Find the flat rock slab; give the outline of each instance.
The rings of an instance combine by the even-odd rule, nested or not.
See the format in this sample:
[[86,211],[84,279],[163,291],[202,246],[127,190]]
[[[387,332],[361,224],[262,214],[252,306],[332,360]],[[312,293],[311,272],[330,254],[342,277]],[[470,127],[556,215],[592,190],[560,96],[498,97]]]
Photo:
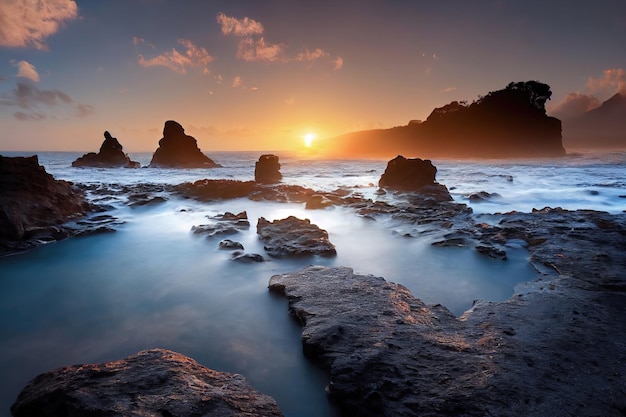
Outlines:
[[283,294],[288,298],[290,311],[303,325],[302,340],[304,353],[330,374],[329,394],[336,402],[345,416],[546,416],[550,415],[623,416],[626,406],[626,291],[596,287],[592,291],[572,287],[570,277],[549,274],[503,303],[479,302],[459,319],[442,306],[428,306],[417,299],[404,287],[370,275],[357,275],[348,267],[333,268],[312,266],[302,270],[272,277],[269,286],[271,291]]
[[257,224],[257,233],[259,237],[264,243],[264,247],[268,254],[273,257],[292,256],[308,256],[312,255],[331,256],[336,256],[336,251],[335,246],[329,241],[328,232],[311,223],[309,219],[299,219],[293,216],[287,218],[278,220],[271,222],[262,217],[259,218]]
[[204,367],[187,357],[172,351],[160,349],[153,349],[140,352],[123,360],[99,364],[70,366],[42,374],[34,379],[23,389],[11,410],[14,417],[36,416],[43,417],[79,416],[86,417],[106,416],[113,417],[144,416],[175,417],[210,416],[283,416],[272,398],[256,391],[242,375],[218,372]]

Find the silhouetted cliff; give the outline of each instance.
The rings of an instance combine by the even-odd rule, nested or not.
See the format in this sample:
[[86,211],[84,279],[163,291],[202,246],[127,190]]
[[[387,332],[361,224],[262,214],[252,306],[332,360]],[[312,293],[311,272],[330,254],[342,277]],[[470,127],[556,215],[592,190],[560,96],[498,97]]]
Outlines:
[[468,105],[456,101],[433,110],[425,122],[411,121],[407,126],[351,133],[332,139],[327,148],[330,153],[346,156],[382,156],[404,154],[425,157],[544,157],[561,156],[565,154],[561,138],[561,120],[546,115],[545,104],[552,94],[548,85],[535,81],[510,83],[505,89],[491,92]]

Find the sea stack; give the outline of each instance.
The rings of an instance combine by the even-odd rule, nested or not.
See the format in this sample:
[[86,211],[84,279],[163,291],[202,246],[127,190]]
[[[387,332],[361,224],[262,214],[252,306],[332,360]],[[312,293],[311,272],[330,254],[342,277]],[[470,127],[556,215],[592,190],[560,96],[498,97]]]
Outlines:
[[379,187],[406,192],[416,192],[428,195],[439,201],[451,201],[452,199],[447,189],[444,185],[437,183],[435,180],[437,169],[430,160],[423,160],[419,158],[414,158],[408,159],[398,154],[397,157],[389,161],[386,168],[379,181]]
[[116,138],[112,137],[108,131],[104,131],[104,135],[105,139],[102,144],[98,153],[91,152],[84,155],[75,160],[71,165],[75,167],[121,167],[136,168],[140,166],[139,162],[133,161],[123,151],[123,147]]
[[159,142],[159,146],[155,152],[150,163],[150,167],[183,168],[211,168],[220,166],[201,152],[194,137],[185,134],[184,129],[180,123],[170,120],[165,122],[163,133],[163,137]]
[[261,155],[258,161],[255,165],[255,181],[259,183],[263,183],[268,184],[281,182],[282,178],[282,174],[280,172],[280,165],[278,156],[270,154]]

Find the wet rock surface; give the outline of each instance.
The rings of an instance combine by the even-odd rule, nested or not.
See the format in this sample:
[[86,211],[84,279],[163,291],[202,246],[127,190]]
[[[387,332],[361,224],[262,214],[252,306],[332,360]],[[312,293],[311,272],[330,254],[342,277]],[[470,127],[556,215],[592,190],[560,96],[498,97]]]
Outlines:
[[430,196],[439,201],[453,201],[445,185],[438,184],[435,180],[437,169],[430,160],[423,160],[419,158],[408,159],[398,154],[397,157],[389,161],[386,168],[379,181],[379,187],[384,188],[405,191],[419,192]]
[[274,400],[254,389],[243,376],[215,371],[202,366],[190,358],[174,352],[162,349],[153,349],[140,352],[122,360],[99,364],[70,366],[39,375],[24,388],[11,409],[13,416],[18,417],[34,416],[49,417],[82,416],[86,417],[167,416],[187,417],[208,415],[223,416],[283,416]]
[[257,233],[259,237],[264,243],[264,247],[269,256],[275,257],[290,256],[308,256],[312,255],[331,256],[336,256],[336,251],[335,247],[330,241],[326,231],[311,223],[309,219],[299,219],[293,216],[271,222],[260,216],[257,223]]
[[116,167],[139,168],[140,164],[139,162],[133,161],[123,151],[123,147],[116,138],[112,137],[108,131],[104,131],[105,140],[102,144],[98,153],[91,152],[84,155],[73,161],[72,166],[77,167],[99,167],[103,168]]
[[[246,211],[236,214],[228,212],[215,216],[208,217],[214,221],[208,224],[193,226],[191,230],[195,234],[204,234],[210,237],[215,236],[236,234],[245,229],[249,229],[250,225]],[[223,240],[220,244],[220,248],[225,248],[229,241],[232,247],[235,243],[229,240]],[[224,247],[222,247],[222,243],[224,243]]]
[[221,166],[202,153],[198,147],[196,139],[191,136],[185,134],[184,129],[177,121],[170,120],[165,122],[163,133],[163,137],[159,142],[159,146],[154,153],[150,163],[151,167],[182,168],[212,168]]
[[56,180],[39,165],[37,156],[27,157],[6,157],[0,156],[0,255],[30,248],[49,241],[60,240],[70,235],[71,231],[63,226],[64,222],[82,217],[93,208],[85,200],[83,192],[69,182]]
[[292,273],[274,276],[270,281],[270,290],[287,295],[290,311],[303,325],[302,341],[305,354],[330,373],[329,393],[337,402],[345,415],[376,416],[450,415],[457,416],[512,415],[516,416],[547,415],[623,416],[626,409],[626,267],[626,216],[587,211],[569,211],[548,208],[532,213],[507,213],[493,226],[466,226],[465,231],[472,240],[526,242],[533,262],[540,274],[537,280],[518,287],[514,296],[505,302],[476,302],[473,308],[458,318],[439,305],[427,306],[401,286],[373,276],[355,275],[350,268],[311,267]]

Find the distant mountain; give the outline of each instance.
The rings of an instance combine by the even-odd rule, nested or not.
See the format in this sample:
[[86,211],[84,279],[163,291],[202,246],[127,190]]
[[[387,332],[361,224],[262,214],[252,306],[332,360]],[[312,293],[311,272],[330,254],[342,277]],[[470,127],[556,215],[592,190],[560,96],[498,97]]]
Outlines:
[[546,115],[545,104],[552,94],[548,85],[535,81],[511,83],[504,89],[489,93],[470,104],[455,101],[433,110],[425,122],[411,121],[406,126],[349,133],[326,141],[325,146],[321,151],[331,156],[344,157],[382,157],[387,158],[399,155],[410,157],[504,158],[519,157],[544,157],[561,156],[565,154],[561,139],[561,120]]
[[605,102],[599,107],[586,112],[579,117],[563,120],[563,140],[566,148],[613,148],[626,149],[626,95],[617,93]]

